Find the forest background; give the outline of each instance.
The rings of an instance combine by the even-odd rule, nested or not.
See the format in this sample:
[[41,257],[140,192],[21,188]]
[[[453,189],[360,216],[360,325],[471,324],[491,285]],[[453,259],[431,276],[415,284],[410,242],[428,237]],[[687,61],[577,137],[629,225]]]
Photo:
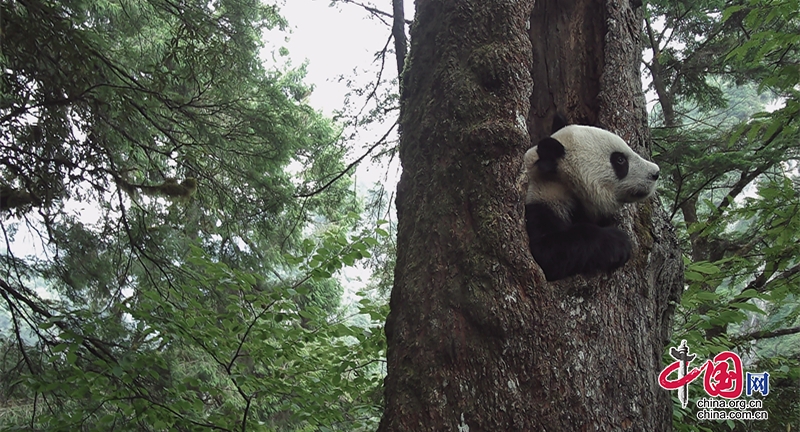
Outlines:
[[[355,167],[370,162],[373,171],[392,168],[397,146],[399,39],[406,40],[395,29],[390,6],[341,0],[334,5],[355,10],[386,28],[367,71],[341,77],[349,92],[330,118],[314,107],[305,66],[286,62],[287,23],[279,5],[244,0],[208,2],[3,0],[0,4],[2,91],[0,102],[0,206],[3,240],[0,252],[0,428],[7,430],[375,430],[382,414],[386,345],[383,331],[394,264],[393,188],[386,177],[367,188],[356,186]],[[675,430],[789,430],[800,427],[799,203],[797,162],[800,102],[800,6],[796,0],[650,1],[645,4],[643,68],[650,102],[653,158],[662,168],[660,201],[677,229],[685,257],[685,290],[676,311],[672,341],[686,340],[701,359],[731,349],[743,356],[747,369],[770,371],[769,422],[696,422],[692,409],[673,408]],[[343,269],[357,267],[371,276],[343,303]],[[19,250],[22,236],[35,253]],[[337,9],[330,8],[328,20],[337,20]]]

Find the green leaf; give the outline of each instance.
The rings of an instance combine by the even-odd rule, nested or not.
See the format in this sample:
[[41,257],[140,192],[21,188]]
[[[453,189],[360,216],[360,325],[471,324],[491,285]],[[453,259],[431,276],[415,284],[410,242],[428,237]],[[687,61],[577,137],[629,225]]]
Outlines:
[[719,273],[720,270],[719,267],[708,262],[698,262],[690,265],[689,268],[692,271],[709,275]]
[[766,315],[766,313],[757,306],[755,304],[749,303],[730,303],[730,306],[735,308],[752,312],[761,314],[762,315]]
[[698,292],[694,294],[694,297],[701,300],[712,301],[719,299],[719,295],[713,292],[705,291],[698,291]]
[[705,276],[697,272],[692,271],[690,270],[686,270],[684,276],[687,280],[695,282],[700,282],[705,280]]

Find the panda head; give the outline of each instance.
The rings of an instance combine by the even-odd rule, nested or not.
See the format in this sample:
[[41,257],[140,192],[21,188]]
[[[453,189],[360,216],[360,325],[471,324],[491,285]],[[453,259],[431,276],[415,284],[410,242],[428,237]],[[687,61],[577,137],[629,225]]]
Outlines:
[[651,196],[654,192],[659,173],[659,167],[636,154],[618,135],[596,127],[577,125],[570,125],[559,129],[548,138],[542,140],[525,154],[525,164],[528,175],[528,190],[525,204],[540,203],[546,204],[564,220],[572,220],[576,211],[582,211],[592,222],[611,217],[626,203],[638,202]]

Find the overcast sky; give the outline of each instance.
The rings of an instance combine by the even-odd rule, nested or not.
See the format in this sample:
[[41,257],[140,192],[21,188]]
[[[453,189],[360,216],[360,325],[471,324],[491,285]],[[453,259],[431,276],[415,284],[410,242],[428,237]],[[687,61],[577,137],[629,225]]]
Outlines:
[[[270,33],[266,42],[276,50],[281,46],[288,48],[291,65],[298,66],[307,61],[308,74],[305,82],[314,85],[314,91],[308,101],[311,106],[329,115],[343,107],[347,86],[338,78],[353,79],[362,86],[375,79],[375,74],[380,65],[375,62],[375,54],[381,51],[386,44],[392,29],[381,20],[373,17],[363,8],[352,4],[339,4],[330,8],[330,0],[286,0],[280,12],[290,23],[290,34]],[[399,162],[395,159],[391,165],[374,165],[367,160],[359,165],[355,175],[358,195],[363,196],[374,183],[382,183],[390,195],[394,191],[400,173]],[[343,269],[340,279],[345,288],[343,303],[349,303],[359,300],[355,292],[364,288],[371,272],[360,265]],[[389,124],[370,124],[359,134],[347,159],[354,160],[392,125]],[[396,76],[396,65],[394,56],[390,54],[386,61],[383,78]],[[391,0],[382,0],[374,3],[363,2],[384,11],[392,11]],[[413,18],[413,0],[405,0],[407,20]]]
[[[279,12],[289,21],[291,34],[283,45],[289,49],[291,62],[297,66],[308,60],[308,71],[307,82],[315,85],[315,90],[310,99],[311,105],[328,113],[341,108],[344,95],[347,90],[343,83],[338,82],[338,76],[352,77],[354,69],[361,71],[375,68],[373,64],[376,53],[382,49],[388,39],[391,29],[379,19],[373,18],[364,8],[351,4],[339,4],[330,8],[330,0],[286,0]],[[391,12],[391,0],[375,2],[375,8]],[[397,70],[392,56],[391,63],[387,63],[387,73],[393,73]],[[412,0],[406,0],[407,15],[413,13]],[[372,78],[363,73],[363,79]],[[272,41],[276,44],[283,41]]]
[[[359,85],[364,86],[375,79],[380,63],[375,61],[375,55],[380,52],[387,43],[391,32],[388,22],[374,17],[359,5],[337,3],[335,7],[330,7],[330,0],[286,0],[280,8],[280,12],[289,22],[289,33],[277,32],[268,33],[266,43],[276,52],[280,46],[288,48],[290,63],[295,66],[308,62],[306,82],[315,86],[308,103],[328,115],[343,108],[344,97],[348,90],[344,81],[352,79]],[[365,193],[374,183],[380,182],[392,192],[399,177],[399,164],[396,160],[389,166],[380,166],[365,162],[358,166],[355,177],[359,194]],[[353,142],[348,161],[356,159],[392,126],[391,124],[371,124],[360,128],[358,138]],[[395,57],[391,53],[385,60],[383,79],[396,77]],[[377,2],[361,2],[383,11],[391,11],[391,0],[381,0]],[[406,18],[413,19],[413,0],[405,0]],[[285,59],[275,58],[278,65]],[[361,108],[362,101],[356,105]]]

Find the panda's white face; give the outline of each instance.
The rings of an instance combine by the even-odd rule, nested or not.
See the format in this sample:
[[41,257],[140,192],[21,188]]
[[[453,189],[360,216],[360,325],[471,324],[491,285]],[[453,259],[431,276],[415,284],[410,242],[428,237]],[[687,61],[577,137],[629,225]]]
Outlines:
[[636,154],[619,136],[603,129],[579,125],[570,125],[559,130],[550,137],[560,143],[564,149],[563,156],[555,160],[556,166],[554,174],[542,176],[535,164],[539,159],[536,146],[529,150],[525,157],[526,166],[528,170],[529,186],[526,203],[537,201],[552,203],[555,210],[560,213],[570,212],[574,199],[580,201],[584,211],[593,218],[599,218],[611,216],[619,210],[623,204],[644,200],[654,193],[659,173],[659,167]]

